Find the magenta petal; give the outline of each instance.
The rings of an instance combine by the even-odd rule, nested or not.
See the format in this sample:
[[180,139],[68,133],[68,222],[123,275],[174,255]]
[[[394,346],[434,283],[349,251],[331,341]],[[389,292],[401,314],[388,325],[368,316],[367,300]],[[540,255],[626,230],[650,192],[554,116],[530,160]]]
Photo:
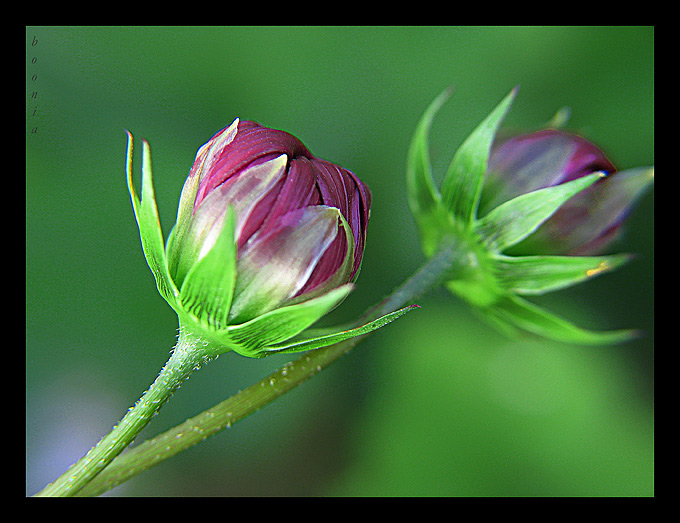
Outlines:
[[210,169],[210,173],[202,181],[197,194],[196,205],[198,205],[207,194],[249,165],[284,154],[290,158],[294,158],[301,155],[312,156],[304,145],[296,138],[288,133],[263,127],[253,122],[243,121],[238,123],[238,131],[235,138],[221,150],[218,157]]
[[249,238],[259,228],[267,229],[280,217],[293,210],[321,203],[316,185],[313,169],[310,161],[302,156],[290,161],[287,175],[268,196],[257,205],[248,221],[248,225],[244,231],[244,237]]
[[173,244],[173,272],[180,282],[194,264],[211,249],[228,207],[234,207],[239,265],[231,321],[239,321],[292,300],[296,302],[352,281],[356,278],[363,255],[371,202],[371,192],[352,172],[314,156],[298,139],[287,132],[266,128],[252,121],[236,121],[230,128],[222,130],[200,149],[182,195],[182,226],[177,228],[177,242]]
[[596,172],[604,172],[609,175],[576,195],[564,204],[528,238],[511,250],[512,254],[574,254],[583,255],[600,253],[615,239],[619,228],[640,192],[649,184],[648,168],[643,168],[630,172],[619,172],[598,147],[580,136],[553,129],[548,129],[530,134],[517,136],[495,145],[490,156],[479,212],[482,216],[498,205],[526,193],[572,181]]
[[604,171],[610,174],[616,171],[615,167],[596,146],[579,136],[552,129],[548,129],[530,134],[515,137],[494,146],[488,165],[480,214],[484,214],[496,206],[517,196],[539,189],[556,185],[579,178],[593,172]]
[[[355,242],[355,262],[351,277],[354,278],[360,266],[363,255],[366,231],[368,223],[371,200],[370,192],[356,177],[352,172],[322,160],[315,160],[314,165],[319,178],[319,187],[324,204],[339,208],[351,227]],[[336,240],[335,249],[329,249],[328,256],[333,258],[336,269],[342,261],[346,250],[344,241]],[[329,262],[329,266],[333,265]]]
[[227,208],[233,206],[236,218],[235,236],[239,238],[253,210],[261,199],[284,177],[287,157],[283,155],[270,161],[252,167],[244,171],[244,176],[236,177],[223,184],[209,194],[195,211],[178,249],[178,259],[176,265],[176,284],[180,285],[192,264],[201,259],[214,245],[221,231]]
[[600,254],[617,238],[620,228],[636,202],[653,181],[653,170],[649,168],[638,168],[617,172],[597,183],[562,206],[537,232],[537,240],[551,243],[555,252],[576,255],[587,255]]

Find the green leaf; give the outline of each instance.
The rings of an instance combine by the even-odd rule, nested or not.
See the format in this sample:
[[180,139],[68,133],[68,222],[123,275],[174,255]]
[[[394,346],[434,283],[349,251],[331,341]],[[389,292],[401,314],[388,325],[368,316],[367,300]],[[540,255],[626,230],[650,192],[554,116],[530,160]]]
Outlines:
[[438,96],[429,106],[418,123],[407,154],[406,175],[407,193],[409,207],[415,219],[420,231],[425,254],[429,256],[434,253],[442,236],[441,228],[445,228],[450,219],[441,204],[441,197],[434,184],[429,153],[428,136],[434,116],[451,94],[453,89],[449,88]]
[[140,233],[143,250],[148,264],[155,278],[158,290],[162,296],[173,308],[177,307],[179,293],[167,269],[166,256],[163,236],[159,219],[153,183],[150,148],[147,142],[143,140],[142,181],[142,197],[141,202],[135,191],[132,176],[133,136],[126,130],[128,138],[126,165],[127,183]]
[[420,306],[417,305],[410,305],[381,317],[360,327],[343,331],[328,335],[307,339],[284,345],[268,347],[264,350],[269,353],[294,353],[316,349],[337,343],[344,340],[366,334],[384,326],[410,311]]
[[230,326],[224,332],[225,336],[223,341],[225,345],[229,345],[237,352],[248,357],[262,357],[261,351],[269,346],[273,346],[283,342],[302,332],[342,302],[353,288],[353,284],[346,284],[323,295],[303,302],[278,308],[255,318],[243,324]]
[[639,331],[631,330],[593,331],[577,327],[568,321],[549,312],[544,309],[517,296],[509,295],[482,312],[508,334],[525,332],[547,338],[570,343],[590,345],[607,345],[630,341],[639,335]]
[[498,127],[509,108],[517,92],[517,87],[511,91],[491,113],[471,134],[457,150],[446,174],[441,187],[441,196],[444,207],[456,217],[466,224],[470,224],[475,219],[490,150]]
[[486,245],[490,248],[500,252],[518,243],[531,234],[563,204],[573,196],[591,185],[604,176],[604,173],[598,172],[572,181],[555,186],[544,188],[521,195],[506,202],[493,209],[485,216],[477,221],[476,229],[482,236]]
[[233,207],[230,206],[226,214],[222,230],[215,244],[207,254],[192,267],[183,282],[180,295],[180,300],[184,309],[195,317],[201,325],[216,329],[222,329],[226,328],[236,280],[236,270],[237,248],[235,237],[235,217]]
[[497,255],[496,264],[497,277],[502,287],[516,293],[524,295],[538,295],[550,292],[570,286],[592,278],[600,274],[614,270],[631,259],[631,255],[623,254],[606,256],[538,256],[512,257]]

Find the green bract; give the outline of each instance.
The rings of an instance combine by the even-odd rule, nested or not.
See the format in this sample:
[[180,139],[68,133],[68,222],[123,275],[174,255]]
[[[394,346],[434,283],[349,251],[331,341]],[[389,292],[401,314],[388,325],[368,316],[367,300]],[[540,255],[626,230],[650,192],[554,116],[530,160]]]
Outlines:
[[435,99],[422,116],[411,142],[407,160],[407,184],[409,205],[420,231],[423,251],[428,258],[453,244],[458,254],[444,284],[449,290],[469,303],[489,321],[508,334],[528,333],[568,342],[593,344],[614,343],[630,339],[637,332],[630,330],[596,332],[580,328],[528,301],[521,296],[540,295],[579,283],[621,266],[631,257],[625,254],[604,256],[544,255],[510,256],[506,251],[532,234],[572,197],[588,189],[598,180],[606,176],[605,172],[596,172],[556,185],[521,194],[495,207],[482,216],[477,215],[489,158],[496,133],[516,94],[514,88],[463,143],[456,152],[439,189],[434,184],[428,149],[428,134],[435,114],[452,93],[449,89]]
[[[186,263],[187,269],[179,286],[171,277],[165,243],[159,220],[154,189],[149,144],[143,140],[141,200],[135,191],[132,176],[132,162],[133,142],[132,135],[128,132],[126,168],[128,186],[146,260],[155,278],[159,292],[178,315],[181,333],[210,347],[209,352],[215,355],[232,350],[245,356],[258,358],[275,353],[290,353],[315,349],[370,332],[385,325],[411,310],[414,306],[409,306],[383,316],[360,327],[324,335],[305,338],[300,336],[305,330],[343,301],[353,288],[353,283],[342,284],[319,295],[311,293],[311,298],[276,308],[243,322],[230,323],[229,317],[238,275],[237,243],[235,236],[236,219],[233,205],[226,208],[221,230],[207,253],[200,253]],[[306,210],[301,223],[311,228],[325,220],[340,220],[346,234],[348,245],[345,266],[353,253],[352,233],[341,213],[332,207],[319,206]],[[168,246],[177,244],[178,236],[185,233],[185,214],[191,210],[180,207],[178,223],[168,238]],[[250,275],[250,279],[263,276],[267,275]]]

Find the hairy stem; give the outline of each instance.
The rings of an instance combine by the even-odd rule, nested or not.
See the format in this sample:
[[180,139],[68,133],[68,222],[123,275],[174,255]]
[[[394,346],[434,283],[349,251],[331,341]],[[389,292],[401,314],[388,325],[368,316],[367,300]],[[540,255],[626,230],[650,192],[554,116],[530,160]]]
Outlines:
[[[288,363],[260,381],[198,415],[171,429],[130,449],[111,464],[79,493],[84,496],[95,496],[107,491],[165,460],[219,432],[251,414],[302,383],[348,352],[364,339],[367,335],[343,341],[334,345],[307,352],[293,362]],[[444,241],[440,251],[385,299],[366,313],[356,324],[370,321],[401,307],[421,294],[441,283],[445,279],[450,278],[460,262],[459,251],[453,241]]]
[[197,368],[208,359],[203,349],[203,344],[187,333],[181,334],[177,345],[174,349],[171,356],[151,386],[127,412],[120,422],[84,456],[52,483],[39,492],[35,496],[74,496],[103,470],[128,446],[174,392],[189,376]]

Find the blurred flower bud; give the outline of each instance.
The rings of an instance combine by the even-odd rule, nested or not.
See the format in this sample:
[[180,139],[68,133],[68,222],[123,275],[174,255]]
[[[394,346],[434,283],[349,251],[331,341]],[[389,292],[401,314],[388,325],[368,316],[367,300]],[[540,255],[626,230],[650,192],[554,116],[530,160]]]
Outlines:
[[582,137],[555,129],[546,129],[534,133],[517,136],[495,144],[490,155],[480,206],[480,214],[484,214],[495,207],[522,194],[572,181],[600,171],[607,175],[566,202],[529,237],[513,249],[512,253],[586,255],[602,253],[617,238],[621,226],[637,199],[652,182],[653,168],[640,168],[617,172],[616,168],[600,149]]
[[[634,203],[653,182],[653,166],[619,171],[595,145],[576,135],[553,129],[503,140],[496,135],[517,91],[513,89],[462,143],[454,155],[439,188],[435,185],[428,151],[428,134],[434,116],[452,91],[446,90],[429,105],[416,128],[407,159],[407,184],[410,207],[420,231],[424,255],[448,266],[445,287],[470,304],[490,322],[508,334],[531,334],[570,342],[596,344],[625,341],[636,335],[635,330],[593,331],[576,326],[523,298],[548,293],[580,283],[620,267],[631,258],[625,254],[594,256],[611,244]],[[561,112],[556,121],[563,121],[565,113]]]

